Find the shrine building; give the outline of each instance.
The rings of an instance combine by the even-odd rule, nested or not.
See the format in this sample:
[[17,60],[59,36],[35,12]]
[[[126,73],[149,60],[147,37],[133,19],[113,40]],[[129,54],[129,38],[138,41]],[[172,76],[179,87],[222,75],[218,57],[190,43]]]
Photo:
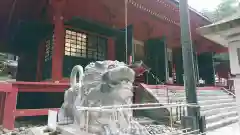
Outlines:
[[[175,84],[183,85],[183,66],[180,39],[180,23],[178,2],[174,0],[154,0],[150,1],[140,0],[128,0],[126,5],[124,0],[70,0],[47,0],[43,1],[29,0],[25,0],[22,2],[5,0],[0,3],[2,5],[1,12],[5,14],[0,14],[1,24],[0,41],[1,44],[0,51],[12,53],[20,57],[18,65],[17,81],[28,81],[32,82],[45,81],[67,81],[73,66],[79,64],[84,66],[92,61],[101,60],[117,60],[125,62],[130,59],[125,57],[133,56],[134,61],[142,60],[163,83],[170,77],[176,78]],[[208,19],[193,9],[190,9],[191,29],[196,70],[196,77],[204,79],[207,85],[214,85],[215,77],[214,78],[213,54],[226,51],[225,48],[202,37],[196,33],[196,28],[206,25],[211,23]],[[127,50],[126,47],[125,38],[127,38]]]

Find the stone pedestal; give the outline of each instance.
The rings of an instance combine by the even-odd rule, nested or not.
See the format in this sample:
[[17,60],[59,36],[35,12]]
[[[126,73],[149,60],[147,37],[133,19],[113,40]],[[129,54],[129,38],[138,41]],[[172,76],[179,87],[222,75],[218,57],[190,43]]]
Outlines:
[[47,126],[43,126],[45,127],[39,127],[31,128],[28,134],[26,135],[49,135],[50,132],[45,132],[43,131],[47,129]]
[[239,40],[234,42],[230,40],[229,43],[228,49],[229,53],[230,65],[231,69],[231,73],[234,74],[239,74],[240,77],[240,45],[239,47],[240,43],[240,36],[236,38]]
[[[240,38],[239,34],[235,34],[238,36],[232,36],[228,37],[228,44],[229,42],[228,46],[230,62],[231,73],[237,76],[234,79],[233,77],[234,82],[234,86],[235,90],[236,100],[238,113],[240,117],[240,49],[239,44],[240,46],[240,40],[239,40]],[[239,121],[238,123],[240,124],[240,118],[239,116]],[[240,33],[240,31],[239,29],[238,32],[235,33]]]
[[70,124],[68,125],[60,125],[58,126],[56,131],[47,131],[48,127],[46,126],[43,127],[39,127],[31,128],[27,135],[56,135],[54,134],[63,135],[93,135],[95,134],[90,134],[84,131],[81,131],[76,125]]
[[[237,75],[234,79],[235,94],[236,96],[236,103],[238,108],[237,108],[239,116],[240,114],[240,75]],[[239,125],[240,123],[240,116],[239,118]]]
[[80,130],[79,127],[75,126],[77,125],[69,124],[71,125],[58,126],[57,129],[61,134],[59,135],[92,135],[94,134],[90,134],[86,132]]

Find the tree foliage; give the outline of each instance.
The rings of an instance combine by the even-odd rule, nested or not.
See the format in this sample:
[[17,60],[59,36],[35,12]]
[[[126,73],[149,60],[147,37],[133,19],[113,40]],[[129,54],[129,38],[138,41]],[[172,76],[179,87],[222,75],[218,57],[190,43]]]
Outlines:
[[237,11],[239,7],[238,5],[239,1],[237,0],[221,0],[221,2],[214,10],[208,11],[210,10],[205,10],[205,8],[202,12],[203,14],[208,17],[211,21],[215,22],[220,20],[230,15],[231,15]]
[[[221,2],[215,9],[210,11],[208,10],[202,10],[202,13],[207,17],[213,22],[214,22],[224,19],[224,18],[229,16],[233,14],[238,10],[239,6],[239,0],[221,0]],[[220,54],[215,54],[214,59],[217,61],[228,61],[229,59],[228,53],[222,53]]]

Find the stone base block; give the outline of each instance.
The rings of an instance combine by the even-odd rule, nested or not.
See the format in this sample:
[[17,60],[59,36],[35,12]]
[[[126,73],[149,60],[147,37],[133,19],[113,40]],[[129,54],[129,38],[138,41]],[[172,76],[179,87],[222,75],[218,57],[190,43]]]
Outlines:
[[78,126],[71,124],[69,125],[61,125],[57,126],[57,129],[60,133],[60,135],[92,135],[94,134],[90,134],[80,130]]
[[49,135],[49,132],[45,132],[47,128],[47,126],[43,126],[45,127],[37,127],[31,128],[29,132],[28,131],[28,135]]

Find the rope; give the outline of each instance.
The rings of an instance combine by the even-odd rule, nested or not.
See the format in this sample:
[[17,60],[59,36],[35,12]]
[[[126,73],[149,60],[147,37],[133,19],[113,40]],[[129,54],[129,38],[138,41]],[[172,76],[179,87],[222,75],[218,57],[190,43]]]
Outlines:
[[161,81],[160,80],[157,76],[153,75],[155,74],[150,71],[148,71],[148,72],[156,82],[156,85],[159,84],[163,85],[165,83]]

